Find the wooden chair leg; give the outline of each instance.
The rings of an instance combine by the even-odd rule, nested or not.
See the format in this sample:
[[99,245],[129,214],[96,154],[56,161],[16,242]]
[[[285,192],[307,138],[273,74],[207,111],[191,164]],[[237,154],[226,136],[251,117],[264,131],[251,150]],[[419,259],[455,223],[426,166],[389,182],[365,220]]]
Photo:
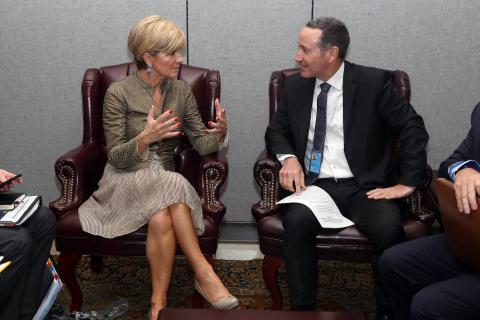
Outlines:
[[72,299],[70,307],[70,311],[79,311],[83,303],[83,296],[78,282],[75,275],[75,268],[81,256],[80,254],[76,253],[70,253],[60,252],[58,267],[61,279],[65,284],[69,291]]
[[[193,307],[196,308],[203,308],[204,306],[204,300],[202,296],[195,290],[194,289],[193,302]],[[214,267],[214,257],[211,255],[207,255],[209,256],[205,256],[206,260]]]
[[278,270],[283,260],[281,257],[275,256],[270,256],[266,255],[263,260],[262,268],[263,276],[266,286],[270,293],[272,300],[273,304],[272,306],[272,310],[281,310],[283,306],[283,300],[281,292],[279,287],[277,283],[277,276]]
[[102,273],[104,264],[103,263],[103,257],[101,256],[91,255],[90,258],[91,269],[93,273]]

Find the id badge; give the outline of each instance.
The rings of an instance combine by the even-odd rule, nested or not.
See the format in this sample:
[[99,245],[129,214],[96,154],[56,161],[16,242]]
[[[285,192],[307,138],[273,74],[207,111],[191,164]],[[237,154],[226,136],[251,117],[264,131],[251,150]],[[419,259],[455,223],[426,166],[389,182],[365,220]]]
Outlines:
[[316,150],[312,150],[310,160],[310,165],[309,172],[316,173],[314,174],[319,174],[320,172],[320,168],[322,156],[322,153]]

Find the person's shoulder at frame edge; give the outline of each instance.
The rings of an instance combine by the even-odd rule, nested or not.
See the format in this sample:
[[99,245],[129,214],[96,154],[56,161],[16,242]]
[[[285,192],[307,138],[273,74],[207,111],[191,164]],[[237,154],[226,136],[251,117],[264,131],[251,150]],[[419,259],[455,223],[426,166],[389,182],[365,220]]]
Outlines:
[[471,120],[472,128],[475,128],[479,130],[480,133],[480,101],[474,108],[471,115]]
[[[473,109],[470,118],[470,122],[471,126],[469,132],[462,142],[460,146],[462,146],[465,142],[465,140],[470,140],[471,144],[476,142],[477,138],[480,142],[480,101]],[[451,157],[457,152],[457,148],[447,159],[443,160],[439,166],[438,173],[438,177],[445,178],[451,180],[448,170],[455,162],[460,161],[464,161],[473,160],[474,154],[472,153],[465,155],[465,157],[458,159],[451,160]]]

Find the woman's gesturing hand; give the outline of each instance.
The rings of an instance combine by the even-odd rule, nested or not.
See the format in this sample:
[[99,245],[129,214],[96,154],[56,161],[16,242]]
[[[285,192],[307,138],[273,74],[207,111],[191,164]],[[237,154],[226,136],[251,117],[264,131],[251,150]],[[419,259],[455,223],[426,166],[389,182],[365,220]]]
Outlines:
[[172,117],[173,115],[173,110],[169,110],[165,112],[156,119],[154,117],[154,108],[153,104],[150,108],[147,118],[147,123],[145,129],[141,132],[137,138],[139,145],[139,153],[143,153],[148,146],[152,143],[159,142],[163,140],[170,139],[182,135],[180,119],[176,117]]
[[226,134],[228,127],[225,110],[221,105],[218,98],[215,100],[216,118],[216,122],[209,121],[208,125],[212,129],[206,129],[205,131],[210,134],[214,133],[219,134]]

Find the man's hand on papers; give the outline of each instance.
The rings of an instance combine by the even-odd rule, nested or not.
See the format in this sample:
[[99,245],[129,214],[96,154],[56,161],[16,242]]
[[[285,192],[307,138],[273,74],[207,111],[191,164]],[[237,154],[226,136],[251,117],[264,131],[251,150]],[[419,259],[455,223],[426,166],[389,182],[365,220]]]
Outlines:
[[464,168],[459,170],[456,174],[455,180],[454,187],[457,203],[458,211],[466,214],[470,214],[471,210],[476,210],[478,207],[476,196],[480,196],[480,172],[479,172],[472,168]]
[[403,185],[404,184],[398,184],[388,188],[377,188],[366,193],[369,199],[380,200],[387,200],[403,198],[411,195],[415,191],[415,187]]
[[304,173],[300,164],[296,157],[290,157],[285,160],[281,169],[280,168],[279,176],[280,184],[283,188],[292,192],[299,193],[305,189]]

